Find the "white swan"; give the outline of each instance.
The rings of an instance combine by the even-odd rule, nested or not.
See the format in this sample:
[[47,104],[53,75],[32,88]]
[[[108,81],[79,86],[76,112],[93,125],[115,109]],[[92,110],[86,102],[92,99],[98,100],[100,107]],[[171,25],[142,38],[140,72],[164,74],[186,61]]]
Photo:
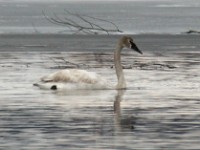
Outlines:
[[124,47],[132,49],[142,54],[142,53],[138,48],[131,37],[125,36],[124,36],[118,41],[116,49],[114,52],[114,63],[117,77],[118,81],[117,85],[113,85],[99,75],[93,72],[87,72],[89,71],[75,69],[67,70],[67,69],[56,72],[43,77],[41,79],[39,83],[34,84],[34,86],[37,86],[42,89],[60,90],[64,90],[85,89],[124,89],[126,88],[126,84],[123,71],[121,64],[121,51]]

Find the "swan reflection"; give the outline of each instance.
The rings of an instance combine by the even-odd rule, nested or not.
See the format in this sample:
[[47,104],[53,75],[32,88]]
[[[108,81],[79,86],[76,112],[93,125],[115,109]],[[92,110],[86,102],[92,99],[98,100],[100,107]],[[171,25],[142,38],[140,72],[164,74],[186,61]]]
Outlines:
[[135,117],[131,115],[125,114],[122,113],[121,108],[122,110],[121,105],[121,103],[123,96],[126,91],[127,90],[118,90],[117,93],[116,97],[115,95],[114,108],[115,117],[114,115],[115,126],[115,130],[117,131],[128,130],[134,130],[135,126],[133,125],[137,122],[135,122]]
[[124,96],[127,90],[75,90],[70,92],[62,91],[53,91],[55,96],[60,99],[48,100],[48,104],[50,102],[54,103],[51,105],[56,106],[55,109],[59,109],[58,111],[62,110],[64,112],[70,112],[69,114],[67,113],[64,115],[68,121],[68,125],[75,124],[73,127],[75,131],[80,132],[85,131],[95,133],[98,135],[111,135],[120,133],[125,132],[132,132],[135,128],[135,118],[132,114],[132,111],[128,111],[127,109],[123,108],[123,104]]

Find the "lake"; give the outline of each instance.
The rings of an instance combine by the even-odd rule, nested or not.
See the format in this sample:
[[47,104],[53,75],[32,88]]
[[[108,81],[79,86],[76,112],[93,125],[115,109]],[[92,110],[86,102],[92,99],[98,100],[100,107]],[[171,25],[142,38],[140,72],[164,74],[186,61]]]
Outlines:
[[5,35],[0,37],[0,67],[1,71],[0,80],[0,149],[7,149],[11,150],[22,149],[31,150],[38,149],[42,150],[65,149],[76,150],[80,149],[111,150],[121,149],[125,150],[134,149],[199,149],[200,130],[200,70],[200,53],[199,48],[198,35],[135,35],[135,42],[144,54],[140,55],[130,50],[123,50],[122,55],[122,62],[128,87],[127,90],[88,90],[66,91],[55,91],[41,90],[32,85],[42,76],[60,69],[71,68],[79,68],[97,72],[112,82],[116,82],[115,72],[113,68],[113,48],[119,36],[83,36],[71,35],[67,36],[59,35],[34,35],[30,36],[26,35]]

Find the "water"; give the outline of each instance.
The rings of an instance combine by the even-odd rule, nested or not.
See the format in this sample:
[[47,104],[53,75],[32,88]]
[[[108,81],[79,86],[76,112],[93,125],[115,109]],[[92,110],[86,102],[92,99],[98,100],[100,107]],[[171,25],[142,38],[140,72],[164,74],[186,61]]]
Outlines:
[[[23,51],[15,51],[13,47],[9,47],[11,51],[1,51],[0,60],[1,73],[0,78],[0,149],[7,149],[11,150],[22,149],[30,150],[39,149],[43,150],[64,149],[76,150],[83,149],[93,149],[98,150],[105,149],[109,150],[124,149],[182,149],[199,149],[200,127],[200,113],[199,109],[200,105],[200,81],[199,43],[188,43],[182,41],[188,41],[186,35],[184,39],[180,34],[177,38],[170,36],[164,40],[174,45],[162,45],[162,35],[157,38],[157,44],[161,42],[160,51],[147,50],[141,45],[144,55],[140,55],[127,50],[123,51],[123,66],[129,69],[124,69],[128,87],[126,91],[106,90],[71,91],[61,92],[41,90],[31,85],[40,78],[39,77],[62,68],[79,68],[97,72],[112,82],[116,82],[112,60],[112,48],[108,47],[107,51],[98,52],[101,46],[96,47],[92,46],[95,51],[65,51],[54,48],[58,51],[46,50],[42,47],[23,47]],[[92,43],[86,46],[98,45],[101,40],[105,40],[105,45],[116,38],[94,36]],[[146,47],[156,39],[156,35],[151,37],[145,36],[135,38],[147,44]],[[39,38],[31,39],[25,38],[25,44],[33,45]],[[49,41],[51,48],[52,41],[60,43],[61,38],[54,37],[54,41],[44,37],[43,39]],[[90,36],[84,36],[84,41],[91,41]],[[16,44],[19,44],[20,38],[10,37],[15,39]],[[82,38],[73,36],[78,42]],[[180,40],[180,43],[173,43],[173,41]],[[80,46],[85,47],[83,42]],[[198,47],[196,49],[191,46]]]
[[71,2],[26,2],[0,1],[0,33],[13,34],[0,36],[0,122],[0,149],[14,150],[19,149],[33,150],[37,149],[46,150],[53,150],[68,149],[72,150],[89,149],[101,150],[132,149],[200,149],[199,143],[200,135],[200,114],[199,110],[200,104],[200,86],[199,35],[135,35],[135,41],[145,55],[140,55],[127,51],[123,52],[123,63],[128,87],[126,91],[106,90],[73,91],[61,92],[40,90],[31,85],[42,76],[62,68],[79,68],[97,72],[112,82],[116,82],[112,60],[112,51],[118,36],[93,36],[39,35],[21,35],[15,34],[38,33],[71,33],[65,28],[48,23],[42,14],[43,9],[49,17],[57,14],[63,17],[65,8],[70,11],[110,20],[117,24],[126,33],[162,33],[179,34],[190,29],[200,30],[199,13],[200,1],[193,0],[153,1],[142,1],[129,2],[81,2],[77,3]]
[[[41,11],[45,11],[46,15],[52,18],[55,14],[64,19],[68,14],[63,10],[65,9],[73,13],[77,13],[87,15],[112,21],[125,33],[132,33],[136,34],[143,33],[162,33],[179,34],[187,31],[192,29],[195,30],[200,30],[200,12],[199,14],[200,1],[194,0],[157,0],[153,1],[143,0],[144,1],[120,2],[84,2],[86,1],[78,2],[67,2],[59,1],[61,2],[47,1],[40,2],[38,1],[0,1],[0,33],[64,33],[68,34],[72,32],[66,27],[55,25],[47,21]],[[108,28],[112,27],[108,24],[107,24],[92,20],[92,22],[97,23],[104,27]]]

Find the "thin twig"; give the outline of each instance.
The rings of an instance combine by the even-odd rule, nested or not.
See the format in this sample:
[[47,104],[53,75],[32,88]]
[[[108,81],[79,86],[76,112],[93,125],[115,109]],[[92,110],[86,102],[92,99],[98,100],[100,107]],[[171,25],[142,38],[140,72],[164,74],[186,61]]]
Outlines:
[[[69,28],[70,30],[75,32],[75,34],[79,32],[82,32],[88,34],[95,34],[99,32],[106,32],[108,35],[111,32],[122,32],[117,26],[117,25],[110,21],[104,19],[100,19],[95,17],[93,17],[86,15],[82,15],[74,13],[69,12],[68,10],[64,9],[65,12],[67,16],[69,15],[75,18],[73,19],[68,18],[70,17],[66,17],[63,19],[56,14],[54,12],[54,17],[50,17],[46,15],[44,11],[42,11],[43,14],[46,19],[50,22],[54,24],[64,26]],[[107,29],[103,27],[96,23],[90,21],[87,19],[91,19],[95,21],[104,22],[111,24],[114,28],[110,29]],[[75,21],[75,19],[77,19],[84,23],[88,24],[88,26],[86,25],[87,26],[82,25]],[[73,29],[74,27],[74,31]]]

